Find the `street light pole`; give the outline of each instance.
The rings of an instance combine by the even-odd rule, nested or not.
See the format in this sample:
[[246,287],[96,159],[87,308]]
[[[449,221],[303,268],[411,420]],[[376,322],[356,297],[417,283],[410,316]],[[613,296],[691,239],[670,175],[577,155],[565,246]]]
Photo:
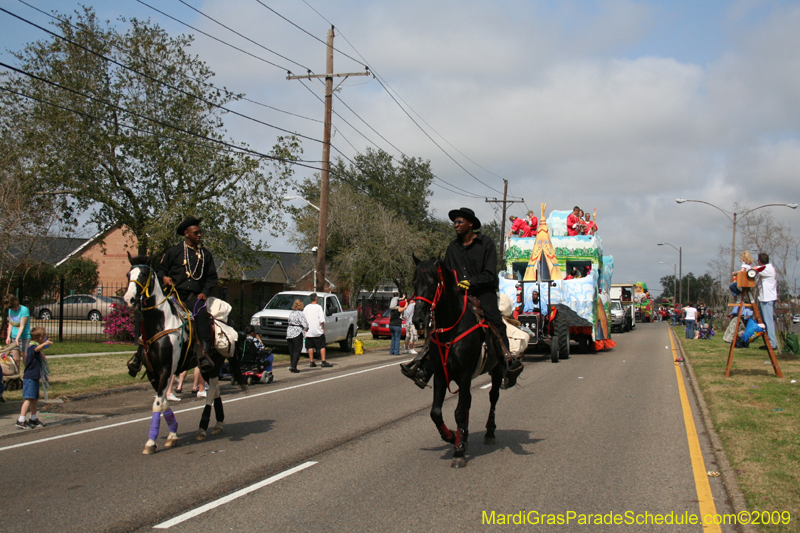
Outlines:
[[679,278],[678,287],[678,304],[682,306],[682,247],[676,247],[670,243],[664,242],[657,243],[659,246],[666,245],[670,246],[674,249],[679,252],[679,267],[678,274]]
[[788,207],[795,210],[799,205],[795,203],[775,204],[767,204],[754,208],[743,213],[731,212],[722,209],[715,205],[705,201],[677,198],[676,203],[684,203],[688,202],[697,203],[702,203],[710,206],[722,212],[729,220],[732,224],[733,235],[732,236],[731,263],[731,273],[735,272],[735,252],[736,226],[739,221],[751,213],[762,208],[775,206],[782,207]]

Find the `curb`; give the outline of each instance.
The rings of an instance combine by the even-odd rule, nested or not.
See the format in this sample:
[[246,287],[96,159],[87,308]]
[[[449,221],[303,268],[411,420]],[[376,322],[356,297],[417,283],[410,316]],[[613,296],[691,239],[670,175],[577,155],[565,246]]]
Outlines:
[[[697,402],[703,422],[704,427],[709,436],[714,456],[721,473],[724,485],[735,514],[749,510],[735,474],[725,453],[721,439],[714,428],[710,413],[699,386],[690,361],[687,356],[680,341],[672,328],[670,328],[670,334],[674,336],[674,341],[682,357],[690,379],[691,387]],[[751,524],[737,524],[739,530],[745,533],[758,533],[758,529]]]

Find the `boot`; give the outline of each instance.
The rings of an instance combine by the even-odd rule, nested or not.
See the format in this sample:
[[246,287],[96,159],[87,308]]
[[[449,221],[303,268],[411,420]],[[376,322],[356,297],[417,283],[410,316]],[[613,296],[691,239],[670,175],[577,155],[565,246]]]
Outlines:
[[402,374],[415,382],[416,385],[422,389],[426,388],[428,382],[431,378],[433,374],[430,362],[427,356],[430,342],[426,342],[412,361],[400,364]]
[[521,373],[524,367],[522,361],[519,359],[511,358],[505,360],[506,364],[506,368],[504,370],[503,381],[501,387],[504,390],[513,387],[516,383],[518,377]]
[[137,351],[131,358],[127,363],[128,372],[131,377],[135,378],[140,371],[143,363],[138,349]]
[[200,340],[200,346],[196,349],[197,361],[197,365],[202,374],[209,374],[213,371],[214,365],[210,355],[211,353],[211,345],[209,341],[205,340]]

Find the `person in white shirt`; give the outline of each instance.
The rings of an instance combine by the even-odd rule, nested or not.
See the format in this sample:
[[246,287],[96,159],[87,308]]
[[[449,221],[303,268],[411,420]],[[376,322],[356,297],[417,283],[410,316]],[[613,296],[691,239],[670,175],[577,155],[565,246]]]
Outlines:
[[310,361],[310,367],[316,367],[314,360],[314,352],[319,351],[322,367],[332,367],[332,365],[326,361],[326,341],[324,332],[325,320],[325,314],[323,309],[318,303],[318,297],[316,293],[312,293],[310,296],[311,303],[304,308],[303,312],[308,323],[308,328],[305,342]]
[[685,318],[685,331],[686,339],[694,339],[695,328],[698,312],[698,311],[691,302],[689,305],[685,306],[683,310]]
[[765,325],[769,340],[773,350],[778,349],[778,345],[775,332],[774,315],[774,310],[775,304],[778,298],[777,281],[777,273],[774,267],[770,262],[768,254],[759,252],[758,259],[759,266],[755,268],[759,272],[758,277],[758,294],[759,308]]
[[406,334],[405,341],[405,353],[415,354],[416,356],[417,352],[415,349],[415,343],[418,337],[417,331],[415,326],[413,323],[413,316],[415,308],[415,302],[412,298],[410,301],[402,312],[405,323]]

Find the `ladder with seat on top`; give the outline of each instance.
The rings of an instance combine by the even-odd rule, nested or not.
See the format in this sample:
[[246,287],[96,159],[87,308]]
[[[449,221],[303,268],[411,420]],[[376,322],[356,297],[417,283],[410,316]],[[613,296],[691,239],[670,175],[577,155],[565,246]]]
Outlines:
[[[728,306],[731,307],[738,306],[734,336],[730,346],[725,376],[729,377],[733,360],[733,356],[740,325],[742,311],[744,307],[752,307],[754,319],[759,323],[763,323],[760,311],[758,305],[754,305],[755,300],[755,270],[750,270],[737,272],[736,280],[737,286],[741,292],[738,300]],[[783,377],[779,364],[770,343],[766,330],[762,336],[765,343],[773,369],[778,377]]]

